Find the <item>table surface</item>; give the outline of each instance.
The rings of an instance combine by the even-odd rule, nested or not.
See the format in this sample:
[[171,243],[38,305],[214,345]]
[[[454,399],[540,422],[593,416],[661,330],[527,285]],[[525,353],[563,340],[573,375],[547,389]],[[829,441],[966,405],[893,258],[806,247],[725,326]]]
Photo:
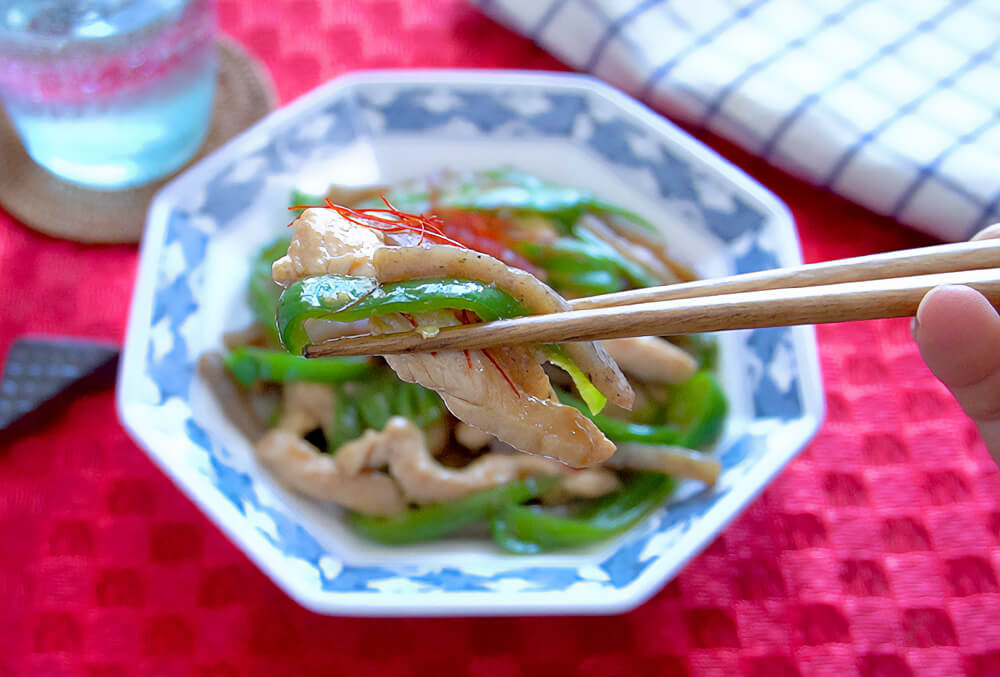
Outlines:
[[[117,422],[111,390],[85,395],[41,428],[0,450],[0,675],[268,675],[291,674],[408,675],[770,675],[1000,675],[1000,476],[971,425],[921,362],[904,320],[822,326],[818,333],[829,415],[818,436],[746,512],[650,602],[621,616],[487,619],[355,619],[318,616],[299,607],[262,575],[145,457]],[[494,23],[460,0],[345,2],[220,0],[220,23],[271,70],[282,103],[349,69],[394,67],[467,67],[565,69],[539,48]],[[64,334],[121,341],[138,257],[133,246],[82,246],[37,235],[0,210],[0,356],[23,333]],[[708,134],[695,134],[782,197],[794,214],[808,262],[929,244],[927,239],[824,192],[808,187]]]

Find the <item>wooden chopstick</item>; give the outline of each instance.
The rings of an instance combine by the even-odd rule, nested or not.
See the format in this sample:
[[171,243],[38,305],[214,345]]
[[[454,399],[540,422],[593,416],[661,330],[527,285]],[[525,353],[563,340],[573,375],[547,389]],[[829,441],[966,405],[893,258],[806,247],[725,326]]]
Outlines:
[[639,289],[577,299],[569,302],[573,309],[596,308],[689,298],[713,296],[729,293],[785,288],[794,288],[939,273],[1000,267],[1000,239],[982,240],[917,248],[798,266],[768,270],[726,277],[702,279],[691,282]]
[[489,348],[495,346],[606,339],[651,335],[667,335],[907,316],[914,314],[921,299],[930,289],[943,284],[967,284],[982,292],[1000,307],[1000,241],[990,240],[890,253],[811,265],[587,298],[576,301],[571,311],[444,329],[429,339],[411,332],[342,338],[307,347],[306,357],[385,354],[407,352]]
[[385,354],[487,348],[496,346],[610,339],[651,335],[668,335],[910,316],[914,314],[923,296],[936,286],[947,284],[968,285],[985,294],[994,305],[1000,306],[1000,268],[807,287],[744,292],[714,296],[561,312],[444,329],[434,336],[425,338],[415,332],[342,338],[307,347],[304,354],[308,357]]

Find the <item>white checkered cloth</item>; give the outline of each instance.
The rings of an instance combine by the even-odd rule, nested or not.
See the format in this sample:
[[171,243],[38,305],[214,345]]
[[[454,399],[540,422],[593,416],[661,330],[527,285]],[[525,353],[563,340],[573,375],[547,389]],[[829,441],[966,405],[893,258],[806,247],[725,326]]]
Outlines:
[[639,97],[673,118],[708,128],[791,173],[916,228],[946,240],[963,240],[1000,217],[1000,0],[472,0],[488,14],[539,43],[570,66],[591,73]]

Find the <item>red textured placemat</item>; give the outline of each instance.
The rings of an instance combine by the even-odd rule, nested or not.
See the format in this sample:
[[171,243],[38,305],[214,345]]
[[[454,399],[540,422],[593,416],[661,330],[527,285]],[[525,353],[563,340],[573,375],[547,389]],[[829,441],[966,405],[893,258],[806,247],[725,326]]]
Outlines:
[[[638,610],[618,617],[525,619],[343,619],[312,615],[284,596],[188,502],[130,441],[116,421],[111,392],[86,396],[31,437],[0,450],[0,675],[332,675],[635,676],[648,675],[879,675],[1000,675],[1000,477],[971,426],[919,360],[904,320],[822,327],[818,332],[830,414],[817,439],[746,512],[657,596]],[[229,1],[221,3],[222,26],[270,67],[283,102],[346,70],[364,67],[443,66],[561,68],[558,63],[457,0],[376,3]],[[35,235],[0,212],[0,356],[16,336],[26,331],[122,339],[137,256],[133,247],[86,247]],[[803,185],[718,141],[702,137],[777,193],[794,210],[808,261],[926,244],[927,240],[833,197]]]

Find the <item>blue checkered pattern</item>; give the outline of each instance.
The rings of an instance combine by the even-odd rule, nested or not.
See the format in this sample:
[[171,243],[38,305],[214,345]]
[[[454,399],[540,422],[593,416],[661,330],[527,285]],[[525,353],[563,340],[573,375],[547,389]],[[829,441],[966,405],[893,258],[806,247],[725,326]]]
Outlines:
[[638,96],[677,119],[711,129],[799,177],[945,240],[961,240],[1000,218],[1000,2],[994,0],[669,0],[472,0],[493,17],[538,42],[570,66],[590,72]]

